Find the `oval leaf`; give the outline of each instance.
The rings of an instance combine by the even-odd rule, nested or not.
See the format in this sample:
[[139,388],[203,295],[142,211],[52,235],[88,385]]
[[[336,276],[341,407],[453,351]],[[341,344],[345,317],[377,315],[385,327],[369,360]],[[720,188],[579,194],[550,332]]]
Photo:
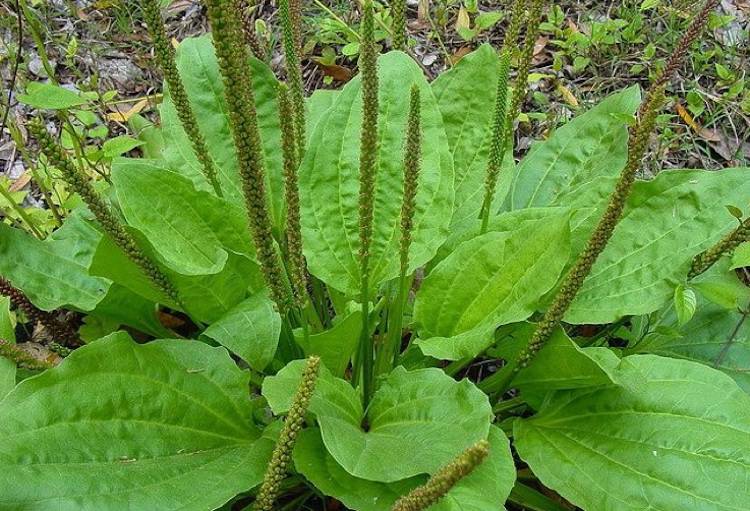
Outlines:
[[727,511],[744,509],[750,500],[750,398],[726,375],[700,364],[649,355],[636,355],[623,359],[618,378],[639,382],[639,389],[636,393],[621,386],[607,386],[594,389],[559,392],[547,401],[537,416],[515,422],[514,437],[518,452],[544,484],[587,511],[627,511],[689,509]]
[[[420,174],[409,262],[410,270],[420,266],[431,259],[448,234],[448,225],[453,205],[453,168],[441,115],[422,71],[410,57],[400,52],[391,52],[378,59],[379,93],[379,119],[380,133],[372,246],[370,252],[371,286],[399,276],[400,213],[403,191],[403,149],[405,128],[408,112],[409,95],[404,93],[412,83],[420,86],[423,142],[422,170]],[[300,188],[305,255],[311,272],[333,287],[352,296],[358,292],[360,285],[358,209],[360,128],[362,123],[361,80],[359,76],[348,83],[337,96],[331,108],[323,114],[314,131],[300,171]]]
[[238,369],[224,348],[212,348],[200,342],[158,341],[139,346],[121,332],[75,351],[58,367],[19,384],[0,404],[0,509],[116,510],[128,508],[158,510],[214,509],[260,482],[275,441],[263,437],[252,421],[253,406],[248,398],[248,374]]

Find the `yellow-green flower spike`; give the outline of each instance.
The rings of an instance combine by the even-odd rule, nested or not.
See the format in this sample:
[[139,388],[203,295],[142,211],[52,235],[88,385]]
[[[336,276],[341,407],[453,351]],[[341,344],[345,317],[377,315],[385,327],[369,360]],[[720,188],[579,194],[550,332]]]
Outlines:
[[391,0],[391,13],[393,20],[393,49],[404,51],[407,45],[406,9],[406,0]]
[[19,366],[31,370],[44,370],[54,367],[53,363],[35,358],[25,351],[4,339],[0,339],[0,356],[12,361]]
[[316,356],[309,357],[300,382],[273,453],[260,488],[253,506],[253,511],[272,511],[274,503],[280,492],[280,486],[287,473],[295,443],[304,423],[305,416],[314,392],[320,364],[320,359]]
[[242,39],[241,23],[235,0],[207,0],[207,6],[215,48],[224,84],[231,129],[236,149],[240,175],[251,233],[266,284],[269,288],[273,299],[282,315],[286,313],[291,303],[291,296],[287,289],[285,277],[273,238],[267,195],[265,187],[265,169],[252,82],[251,69],[248,65],[249,56],[247,48]]
[[408,268],[408,258],[411,241],[411,234],[413,226],[413,220],[416,208],[416,199],[421,160],[421,119],[420,108],[421,97],[419,87],[414,84],[411,89],[410,102],[410,108],[408,117],[404,159],[404,184],[401,217],[400,264],[400,275],[406,275]]
[[255,28],[255,21],[252,14],[252,8],[249,4],[249,0],[235,0],[237,3],[237,9],[240,14],[241,18],[243,34],[246,42],[255,57],[261,60],[265,61],[267,57],[267,50],[260,41],[257,36]]
[[543,10],[547,2],[546,0],[531,0],[521,55],[519,61],[513,94],[509,111],[511,123],[519,115],[522,102],[526,95],[527,89],[528,78],[534,54],[534,50],[538,37],[542,20]]
[[304,155],[305,141],[306,136],[305,129],[304,86],[302,81],[301,62],[301,17],[299,0],[279,0],[279,10],[282,26],[287,78],[290,84],[293,107],[297,161],[301,162]]
[[688,275],[688,279],[692,279],[705,272],[709,269],[725,254],[730,254],[741,244],[750,240],[750,217],[741,223],[738,227],[723,238],[713,246],[694,258]]
[[174,50],[166,34],[160,11],[159,0],[142,0],[142,9],[154,46],[154,53],[168,85],[169,91],[179,119],[190,141],[194,152],[201,166],[204,175],[218,196],[222,195],[221,189],[218,179],[216,165],[211,157],[185,90],[176,65]]
[[373,225],[378,143],[378,97],[377,50],[374,34],[374,14],[371,0],[365,2],[362,24],[362,37],[360,49],[359,66],[361,74],[363,110],[361,132],[359,178],[360,185],[359,192],[359,256],[361,280],[361,301],[363,308],[363,323],[360,339],[358,365],[362,367],[362,377],[364,401],[368,404],[372,391],[373,359],[373,349],[369,336],[369,279],[370,275],[369,260]]
[[301,231],[300,203],[297,170],[298,166],[295,145],[295,137],[293,124],[292,107],[290,100],[288,87],[280,82],[278,90],[278,97],[283,160],[283,170],[285,190],[286,216],[286,234],[290,276],[292,283],[295,302],[298,307],[303,307],[307,302],[307,283],[306,266],[303,251],[303,243]]
[[499,176],[508,143],[512,136],[513,121],[516,117],[511,114],[508,108],[508,90],[510,67],[513,51],[517,44],[520,27],[526,4],[526,0],[519,0],[514,3],[509,24],[504,37],[503,47],[500,52],[500,61],[496,94],[495,108],[491,132],[490,150],[485,179],[485,191],[480,212],[481,224],[481,233],[486,232]]
[[94,188],[89,178],[75,166],[39,121],[32,121],[29,126],[29,130],[36,139],[42,151],[51,163],[60,170],[63,178],[70,188],[80,195],[104,231],[133,263],[134,262],[159,290],[167,297],[177,304],[181,303],[177,291],[168,278],[158,267],[143,251],[130,233],[126,230],[117,217]]
[[489,443],[484,439],[465,451],[449,464],[442,468],[423,485],[416,488],[406,495],[400,498],[392,507],[391,511],[423,511],[439,501],[462,479],[467,476],[489,456]]
[[528,344],[520,353],[518,362],[511,372],[499,372],[483,381],[480,386],[487,391],[505,391],[516,373],[528,364],[549,339],[552,333],[562,320],[596,261],[604,249],[621,217],[628,196],[647,149],[649,138],[655,127],[657,114],[664,101],[664,92],[669,76],[677,70],[689,49],[705,28],[710,13],[716,6],[719,0],[708,0],[681,39],[663,71],[653,82],[639,111],[639,120],[631,136],[628,151],[628,159],[608,203],[607,207],[587,243],[585,248],[565,277],[551,304],[539,322]]

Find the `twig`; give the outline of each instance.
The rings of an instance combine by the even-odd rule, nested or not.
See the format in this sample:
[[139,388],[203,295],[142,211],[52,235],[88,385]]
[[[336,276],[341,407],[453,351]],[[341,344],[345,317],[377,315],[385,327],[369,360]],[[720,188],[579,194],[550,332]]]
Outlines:
[[17,29],[18,45],[13,70],[11,76],[11,80],[8,89],[7,103],[5,111],[3,115],[2,123],[0,123],[0,138],[4,132],[11,108],[12,97],[22,56],[23,24],[23,18],[20,5],[20,0],[15,0],[15,4],[17,19]]

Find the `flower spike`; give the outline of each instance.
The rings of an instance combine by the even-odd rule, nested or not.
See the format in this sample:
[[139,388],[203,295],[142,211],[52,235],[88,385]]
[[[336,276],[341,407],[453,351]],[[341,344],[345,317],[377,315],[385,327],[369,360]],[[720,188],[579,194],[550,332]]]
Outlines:
[[315,387],[320,365],[320,358],[316,356],[309,357],[283,427],[269,463],[262,483],[253,506],[253,511],[272,511],[274,503],[280,492],[280,485],[286,475],[296,440],[304,424],[305,415],[309,406]]
[[194,152],[201,166],[204,175],[218,196],[222,196],[221,188],[218,179],[216,166],[210,154],[205,140],[199,127],[177,68],[174,49],[170,43],[166,33],[160,11],[159,0],[142,0],[142,7],[144,15],[154,46],[155,55],[166,81],[179,119],[190,141]]
[[249,59],[248,50],[242,39],[242,30],[235,0],[207,0],[208,14],[211,25],[214,44],[225,88],[225,95],[228,105],[231,129],[237,153],[240,174],[250,229],[266,284],[269,288],[273,299],[282,315],[286,313],[291,303],[291,297],[286,287],[285,277],[273,239],[265,182],[265,170],[252,81],[251,70],[247,64]]
[[649,138],[655,127],[657,114],[664,101],[664,92],[669,77],[677,70],[692,44],[699,37],[706,25],[709,16],[720,0],[707,0],[703,7],[681,39],[663,71],[656,79],[649,90],[639,112],[639,121],[631,135],[628,151],[628,159],[608,203],[607,207],[587,243],[585,248],[565,277],[551,304],[538,324],[529,342],[520,354],[518,363],[511,372],[499,372],[483,381],[480,385],[485,391],[504,391],[518,372],[528,364],[549,339],[557,325],[561,322],[597,259],[604,249],[621,217],[628,196],[647,149]]
[[489,454],[489,442],[483,440],[469,448],[449,464],[442,468],[423,485],[416,488],[398,500],[391,509],[391,511],[423,511],[439,501],[462,479],[467,476],[485,460]]
[[182,305],[177,291],[167,276],[163,273],[152,259],[143,251],[134,238],[126,229],[101,196],[94,188],[89,178],[73,164],[38,119],[29,124],[29,129],[36,139],[42,151],[53,165],[61,171],[63,178],[71,189],[80,195],[104,231],[131,261],[135,263],[154,285],[158,289],[173,302]]

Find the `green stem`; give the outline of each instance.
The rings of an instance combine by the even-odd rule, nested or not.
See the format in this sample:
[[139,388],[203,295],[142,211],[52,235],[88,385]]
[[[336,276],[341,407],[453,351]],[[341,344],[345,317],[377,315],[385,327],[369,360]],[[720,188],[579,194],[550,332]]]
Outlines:
[[38,229],[31,218],[21,206],[15,202],[9,191],[2,186],[0,186],[0,195],[8,202],[10,206],[28,226],[35,236],[40,239],[44,239],[44,235]]

